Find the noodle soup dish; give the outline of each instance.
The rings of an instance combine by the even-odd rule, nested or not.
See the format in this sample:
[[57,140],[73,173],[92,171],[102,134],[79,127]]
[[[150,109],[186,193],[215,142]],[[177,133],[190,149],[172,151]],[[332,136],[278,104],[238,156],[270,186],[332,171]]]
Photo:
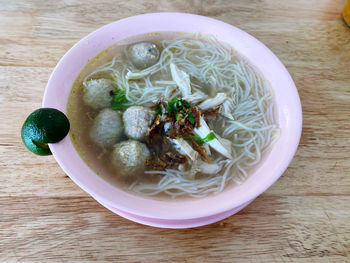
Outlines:
[[77,42],[61,59],[50,76],[43,99],[43,107],[58,109],[67,115],[71,125],[69,135],[59,142],[49,145],[51,152],[65,173],[80,187],[106,208],[123,217],[147,225],[170,228],[183,228],[199,226],[212,223],[237,213],[272,185],[286,170],[296,151],[300,139],[302,124],[301,104],[296,87],[289,73],[277,57],[262,43],[250,35],[231,25],[208,17],[181,13],[154,13],[130,17],[113,22],[98,29]]
[[70,93],[67,106],[67,115],[71,123],[70,137],[75,148],[80,156],[91,169],[104,180],[115,187],[131,194],[158,200],[177,200],[215,196],[232,187],[238,187],[246,181],[251,171],[261,160],[275,142],[279,139],[280,131],[276,118],[276,107],[274,101],[274,94],[269,83],[255,66],[246,58],[226,43],[220,42],[210,35],[173,32],[169,31],[143,34],[124,39],[102,51],[85,66],[75,81]]

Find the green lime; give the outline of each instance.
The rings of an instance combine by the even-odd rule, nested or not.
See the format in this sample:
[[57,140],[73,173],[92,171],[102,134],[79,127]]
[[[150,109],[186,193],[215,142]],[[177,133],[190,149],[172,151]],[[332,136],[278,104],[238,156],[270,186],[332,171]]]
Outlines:
[[64,138],[68,134],[70,126],[69,121],[65,114],[58,110],[53,108],[40,108],[31,113],[27,118],[23,125],[21,130],[21,134],[22,140],[25,146],[32,152],[39,155],[50,155],[51,153],[49,148],[48,143],[54,143],[58,142]]

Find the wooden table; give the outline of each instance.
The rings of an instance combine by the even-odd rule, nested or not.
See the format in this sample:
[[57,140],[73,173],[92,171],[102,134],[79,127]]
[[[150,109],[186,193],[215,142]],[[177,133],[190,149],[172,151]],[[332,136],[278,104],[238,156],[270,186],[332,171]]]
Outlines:
[[[106,0],[101,2],[89,0],[81,1],[23,1],[0,0],[0,221],[0,262],[167,262],[350,262],[350,29],[342,22],[341,12],[346,0],[311,0],[277,1],[273,0],[233,1],[169,1],[126,1]],[[302,101],[304,122],[302,138],[296,156],[287,171],[272,187],[241,212],[223,221],[204,227],[182,230],[158,229],[137,224],[113,214],[100,205],[73,183],[62,171],[52,156],[46,157],[35,156],[26,150],[20,140],[20,128],[27,115],[40,106],[46,83],[57,62],[68,49],[82,37],[106,23],[137,14],[157,11],[175,11],[195,13],[216,18],[236,26],[255,36],[269,47],[284,63],[294,79]]]

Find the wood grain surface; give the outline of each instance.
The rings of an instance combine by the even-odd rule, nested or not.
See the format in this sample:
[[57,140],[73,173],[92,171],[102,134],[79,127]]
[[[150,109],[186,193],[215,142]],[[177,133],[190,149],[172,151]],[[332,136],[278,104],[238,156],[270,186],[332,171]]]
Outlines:
[[[307,0],[282,1],[268,0],[236,1],[214,0],[200,1],[176,0],[128,1],[112,0],[94,1],[64,0],[50,1],[0,0],[0,262],[225,262],[350,262],[350,29],[342,22],[341,12],[346,0]],[[140,13],[171,11],[189,12],[216,18],[241,28],[266,44],[284,63],[294,79],[300,95],[303,107],[303,132],[299,148],[289,168],[275,184],[241,212],[223,221],[203,227],[183,230],[158,229],[137,224],[113,214],[100,205],[78,187],[66,176],[52,157],[38,157],[27,151],[20,141],[20,128],[27,115],[40,106],[46,83],[57,62],[71,46],[88,33],[109,22]]]

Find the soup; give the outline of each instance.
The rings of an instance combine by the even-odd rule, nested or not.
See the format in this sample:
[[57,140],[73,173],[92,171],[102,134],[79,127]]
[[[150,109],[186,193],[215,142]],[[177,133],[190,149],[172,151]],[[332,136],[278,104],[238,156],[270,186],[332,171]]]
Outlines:
[[261,155],[279,138],[279,130],[274,120],[273,94],[269,85],[253,65],[229,46],[209,36],[170,32],[163,32],[136,36],[119,42],[102,52],[88,63],[75,81],[68,101],[67,114],[71,123],[71,139],[78,152],[85,162],[101,177],[118,188],[145,196],[200,197],[219,193],[232,184],[239,185],[247,178],[250,170],[261,160]]

